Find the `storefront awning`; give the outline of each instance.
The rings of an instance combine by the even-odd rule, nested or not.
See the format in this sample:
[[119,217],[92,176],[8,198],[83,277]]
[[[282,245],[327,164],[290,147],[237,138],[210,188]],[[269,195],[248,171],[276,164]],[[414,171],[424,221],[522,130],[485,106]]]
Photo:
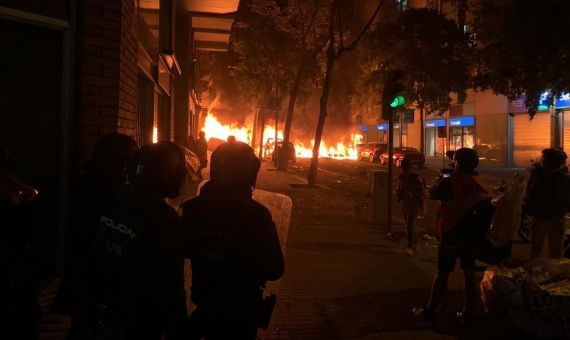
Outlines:
[[239,0],[186,0],[186,6],[191,16],[191,26],[195,49],[199,51],[205,51],[222,52],[227,51],[230,37],[231,30],[234,20],[234,15],[238,8]]

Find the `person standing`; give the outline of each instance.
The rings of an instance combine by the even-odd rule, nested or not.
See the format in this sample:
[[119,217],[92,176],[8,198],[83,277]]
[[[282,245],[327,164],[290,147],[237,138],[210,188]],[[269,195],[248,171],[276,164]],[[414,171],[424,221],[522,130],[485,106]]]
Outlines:
[[252,199],[252,193],[261,163],[254,153],[253,149],[243,142],[224,142],[212,153],[210,175],[210,180],[201,188],[199,196],[186,202],[182,206],[183,241],[185,256],[191,260],[192,268],[192,291],[191,300],[197,307],[189,319],[196,338],[215,339],[255,339],[259,325],[266,327],[271,315],[273,299],[263,299],[263,292],[266,282],[280,279],[284,270],[284,261],[275,224],[268,209]]
[[200,179],[204,178],[202,176],[202,170],[207,167],[208,163],[208,157],[207,153],[208,149],[208,145],[204,131],[200,131],[199,136],[199,137],[196,141],[196,152],[198,157],[200,161],[200,165],[198,171],[197,170],[197,175]]
[[558,258],[562,257],[562,251],[565,231],[564,218],[570,207],[570,178],[566,166],[567,157],[564,151],[550,148],[543,150],[540,162],[534,164],[531,168],[524,200],[525,206],[532,217],[531,228],[531,258],[539,257],[542,251],[545,238],[549,239],[549,258]]
[[414,252],[415,238],[414,223],[420,208],[422,208],[424,203],[424,192],[425,186],[423,180],[418,174],[411,171],[412,167],[412,161],[408,158],[404,158],[401,163],[402,172],[398,179],[397,193],[398,199],[401,203],[401,207],[407,232],[407,245],[404,250],[404,253],[409,256],[413,256]]
[[183,270],[183,259],[178,242],[180,230],[179,217],[174,209],[165,202],[165,198],[174,198],[178,196],[187,171],[184,153],[176,144],[169,142],[161,142],[144,146],[135,154],[133,162],[129,166],[129,180],[132,184],[132,189],[121,192],[101,210],[97,235],[82,266],[81,277],[89,291],[93,301],[87,301],[90,321],[83,333],[90,334],[92,339],[186,339],[188,335],[187,317]]
[[448,277],[454,269],[457,259],[459,259],[464,275],[464,308],[458,315],[464,323],[470,323],[475,299],[475,279],[474,275],[475,259],[475,247],[480,239],[484,238],[483,226],[492,216],[492,209],[490,205],[490,197],[478,180],[478,175],[475,170],[479,160],[477,153],[473,149],[461,148],[454,153],[454,173],[449,177],[440,178],[436,185],[430,191],[431,198],[440,201],[438,225],[441,229],[441,239],[438,250],[437,273],[432,286],[431,296],[426,306],[414,309],[414,314],[428,321],[435,321],[436,310],[442,300],[447,288]]

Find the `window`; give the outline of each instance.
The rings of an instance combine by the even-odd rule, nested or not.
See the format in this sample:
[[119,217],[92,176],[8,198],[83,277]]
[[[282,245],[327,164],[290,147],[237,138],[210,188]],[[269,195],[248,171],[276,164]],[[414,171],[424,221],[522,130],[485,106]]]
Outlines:
[[408,7],[408,1],[406,0],[396,0],[396,4],[398,8],[399,11],[405,11]]
[[137,37],[140,42],[153,61],[155,61],[158,55],[159,41],[160,15],[160,0],[137,0],[138,9],[137,28]]

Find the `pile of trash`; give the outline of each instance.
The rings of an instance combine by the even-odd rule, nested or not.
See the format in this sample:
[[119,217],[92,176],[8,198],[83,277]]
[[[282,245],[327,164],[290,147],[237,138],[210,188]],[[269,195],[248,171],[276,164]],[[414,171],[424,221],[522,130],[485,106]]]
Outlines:
[[487,311],[494,313],[508,315],[515,327],[525,331],[537,337],[553,337],[570,338],[570,259],[534,259],[526,261],[513,260],[504,265],[488,267],[481,282],[481,295]]

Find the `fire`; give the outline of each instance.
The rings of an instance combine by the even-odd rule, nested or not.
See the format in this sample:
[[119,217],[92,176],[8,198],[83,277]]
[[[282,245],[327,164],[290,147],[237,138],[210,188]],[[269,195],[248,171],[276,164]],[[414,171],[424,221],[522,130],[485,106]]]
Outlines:
[[[357,160],[358,156],[356,146],[359,143],[363,140],[363,135],[356,133],[350,134],[350,141],[348,144],[342,143],[345,141],[338,142],[334,145],[329,145],[323,138],[319,150],[319,158],[345,159]],[[311,140],[310,147],[305,146],[305,144],[298,141],[294,143],[297,157],[300,158],[311,158],[313,154],[314,140]]]
[[157,127],[153,127],[152,137],[152,141],[153,143],[157,143],[158,141],[158,129]]
[[[252,126],[239,127],[234,124],[222,124],[210,111],[206,117],[203,129],[206,134],[207,138],[215,138],[226,141],[229,136],[235,136],[236,140],[250,144],[251,140]],[[356,144],[361,143],[363,136],[358,133],[352,133],[348,138],[344,137],[335,143],[330,143],[322,139],[319,154],[319,158],[346,159],[358,160]],[[263,138],[264,152],[267,158],[272,154],[275,137],[275,126],[269,122],[264,128]],[[312,158],[314,140],[311,140],[310,145],[306,145],[298,139],[292,136],[291,141],[295,148],[297,158]],[[278,143],[283,140],[283,131],[278,129],[277,134]]]
[[234,124],[225,125],[219,122],[217,118],[211,113],[208,113],[207,117],[206,117],[203,129],[208,139],[215,138],[226,141],[229,136],[234,136],[236,140],[244,142],[249,144],[250,140],[251,130],[245,127],[238,127]]

